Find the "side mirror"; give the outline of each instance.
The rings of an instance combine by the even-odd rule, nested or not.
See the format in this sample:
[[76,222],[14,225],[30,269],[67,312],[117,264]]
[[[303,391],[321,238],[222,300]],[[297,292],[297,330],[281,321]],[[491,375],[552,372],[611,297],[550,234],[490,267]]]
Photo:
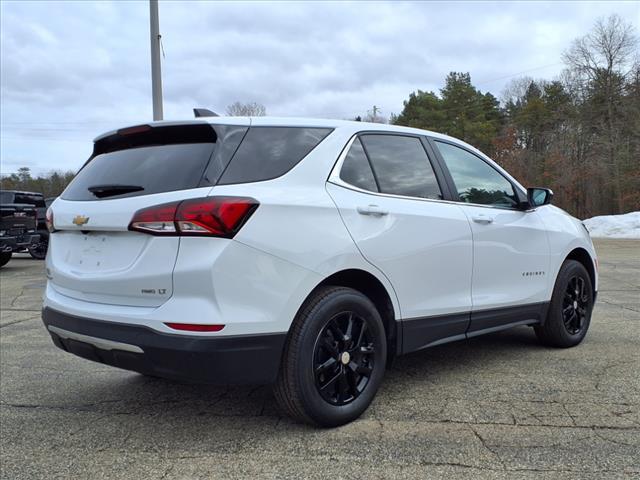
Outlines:
[[527,189],[527,195],[530,207],[534,208],[550,204],[552,200],[553,196],[553,192],[551,189],[534,187]]

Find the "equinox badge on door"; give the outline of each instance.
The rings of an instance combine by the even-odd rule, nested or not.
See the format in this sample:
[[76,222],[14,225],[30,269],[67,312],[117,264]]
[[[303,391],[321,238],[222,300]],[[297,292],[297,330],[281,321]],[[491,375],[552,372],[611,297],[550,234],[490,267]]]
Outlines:
[[78,215],[74,217],[72,223],[78,226],[81,226],[89,222],[89,217],[86,217],[82,215]]

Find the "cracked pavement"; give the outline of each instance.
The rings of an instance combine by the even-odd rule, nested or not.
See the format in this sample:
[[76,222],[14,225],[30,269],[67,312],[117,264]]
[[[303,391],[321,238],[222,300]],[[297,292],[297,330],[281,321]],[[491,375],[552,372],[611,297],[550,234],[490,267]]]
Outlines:
[[640,478],[640,240],[597,240],[600,265],[600,290],[589,333],[582,345],[565,351],[541,347],[528,326],[438,347],[400,358],[387,372],[383,385],[369,410],[356,422],[330,431],[298,425],[279,413],[269,387],[219,387],[181,384],[143,376],[80,359],[55,348],[40,321],[40,299],[45,280],[43,263],[19,255],[0,271],[0,476],[7,479],[60,478],[362,478],[544,478],[563,479]]

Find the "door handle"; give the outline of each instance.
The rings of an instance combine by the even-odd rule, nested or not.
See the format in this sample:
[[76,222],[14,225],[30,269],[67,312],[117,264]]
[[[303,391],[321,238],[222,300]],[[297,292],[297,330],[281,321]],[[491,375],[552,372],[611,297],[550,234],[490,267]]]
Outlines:
[[369,205],[367,206],[358,206],[356,211],[360,214],[365,215],[380,216],[384,216],[388,214],[388,211],[383,209],[377,205]]
[[489,224],[493,223],[494,219],[491,217],[483,215],[477,215],[472,217],[472,220],[477,223],[484,224]]

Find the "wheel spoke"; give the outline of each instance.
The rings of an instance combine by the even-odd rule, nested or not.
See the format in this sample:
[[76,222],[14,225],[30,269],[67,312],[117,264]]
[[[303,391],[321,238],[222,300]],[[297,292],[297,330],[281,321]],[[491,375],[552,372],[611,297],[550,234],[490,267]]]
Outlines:
[[584,294],[585,288],[584,289],[585,285],[584,279],[581,278],[577,280],[579,293],[577,297],[577,300],[581,300],[584,297],[585,293]]
[[328,330],[336,341],[340,341],[343,337],[344,335],[339,326],[335,321],[333,321],[328,324],[327,328]]
[[356,376],[354,371],[348,370],[346,373],[348,383],[350,392],[353,397],[357,397],[358,396],[359,392],[357,388],[357,381]]
[[336,386],[338,381],[342,374],[343,373],[339,371],[339,372],[327,382],[323,385],[320,388],[321,391],[328,391],[332,388]]
[[347,374],[345,370],[343,369],[340,374],[339,381],[339,390],[342,395],[343,395],[343,400],[349,394],[350,386],[349,388],[349,383],[347,379]]
[[360,353],[364,355],[369,355],[373,353],[374,351],[373,345],[372,344],[368,344],[368,345],[360,347]]
[[575,333],[579,319],[577,313],[573,311],[569,319],[570,334],[571,333]]
[[337,363],[337,361],[334,357],[330,357],[330,358],[320,365],[316,367],[316,373],[318,374],[323,372],[333,366]]
[[355,345],[356,347],[360,347],[362,344],[367,326],[366,322],[362,322],[359,334],[358,339]]
[[353,320],[353,313],[350,312],[347,321],[347,328],[344,336],[343,337],[343,341],[347,342],[351,339],[352,335],[354,321]]
[[564,318],[563,318],[565,325],[569,328],[571,324],[572,319],[575,312],[572,310],[568,316]]

